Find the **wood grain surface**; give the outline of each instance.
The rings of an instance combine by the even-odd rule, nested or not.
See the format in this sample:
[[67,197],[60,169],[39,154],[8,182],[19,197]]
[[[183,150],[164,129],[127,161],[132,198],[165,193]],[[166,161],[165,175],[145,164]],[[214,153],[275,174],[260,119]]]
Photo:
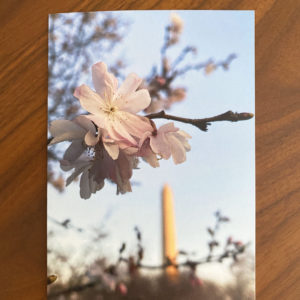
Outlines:
[[0,63],[0,92],[1,96],[0,115],[0,147],[1,151],[0,190],[0,299],[46,299],[46,172],[47,108],[47,13],[80,11],[138,9],[229,9],[256,10],[256,141],[257,207],[256,211],[257,245],[256,273],[257,299],[262,300],[274,299],[293,300],[300,299],[300,136],[300,101],[299,96],[300,78],[299,74],[300,66],[299,52],[300,46],[300,19],[299,0],[282,0],[248,1],[244,0],[218,1],[197,1],[193,0],[167,1],[103,1],[66,1],[24,0],[2,0],[0,6]]

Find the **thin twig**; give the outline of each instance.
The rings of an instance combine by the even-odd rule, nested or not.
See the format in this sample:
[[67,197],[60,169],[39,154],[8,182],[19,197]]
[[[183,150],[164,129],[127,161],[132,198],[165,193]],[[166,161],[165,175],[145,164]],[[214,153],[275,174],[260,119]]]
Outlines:
[[195,51],[195,48],[190,46],[186,46],[181,52],[179,56],[177,57],[172,65],[172,69],[176,69],[175,68],[180,62],[182,62],[188,53]]
[[184,118],[166,114],[164,110],[161,111],[156,113],[149,114],[144,117],[146,117],[150,119],[159,119],[157,118],[172,120],[193,125],[203,131],[207,131],[208,124],[209,125],[211,125],[211,122],[224,121],[236,122],[238,121],[247,120],[251,119],[254,115],[251,113],[235,113],[231,111],[226,111],[228,112],[213,117],[207,118],[198,119]]

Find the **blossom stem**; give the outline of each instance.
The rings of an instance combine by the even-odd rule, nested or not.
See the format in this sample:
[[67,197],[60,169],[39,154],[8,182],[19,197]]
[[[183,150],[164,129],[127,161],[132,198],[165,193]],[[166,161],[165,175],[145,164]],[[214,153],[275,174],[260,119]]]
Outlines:
[[235,122],[244,120],[248,120],[252,118],[253,118],[254,114],[250,113],[242,112],[244,113],[235,113],[231,111],[228,111],[222,114],[213,117],[198,119],[185,118],[166,114],[164,110],[161,111],[156,113],[149,114],[144,117],[146,117],[150,119],[156,119],[160,118],[165,119],[172,120],[193,125],[203,131],[207,131],[208,129],[208,125],[211,125],[211,122],[224,121],[228,121]]

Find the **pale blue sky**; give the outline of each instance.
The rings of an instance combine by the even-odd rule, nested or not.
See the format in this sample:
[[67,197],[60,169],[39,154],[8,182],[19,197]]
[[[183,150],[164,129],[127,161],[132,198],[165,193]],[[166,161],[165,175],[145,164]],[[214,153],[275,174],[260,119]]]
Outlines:
[[[161,168],[154,169],[141,162],[140,169],[135,171],[132,180],[141,184],[134,185],[132,193],[116,196],[115,187],[107,183],[105,188],[86,201],[79,197],[79,187],[77,183],[70,185],[64,194],[60,194],[49,185],[48,190],[48,214],[60,220],[70,218],[78,226],[86,227],[93,226],[100,226],[102,219],[110,209],[112,213],[105,225],[109,235],[101,247],[101,253],[113,258],[117,257],[119,245],[124,241],[128,241],[129,251],[134,250],[136,244],[133,228],[136,224],[142,231],[146,250],[145,263],[159,263],[161,258],[161,228],[160,195],[163,184],[167,182],[172,187],[174,194],[178,248],[190,251],[196,251],[200,257],[207,254],[207,236],[206,227],[214,223],[213,212],[219,209],[231,218],[231,222],[224,225],[220,233],[221,240],[230,235],[245,242],[251,241],[253,251],[255,240],[255,124],[253,120],[236,123],[214,123],[206,133],[189,125],[175,124],[186,131],[193,137],[190,141],[192,149],[187,155],[187,160],[184,164],[175,166],[172,160],[161,161]],[[220,69],[208,76],[204,76],[203,72],[192,71],[176,81],[176,85],[187,87],[187,97],[185,101],[173,106],[170,114],[188,117],[208,117],[230,110],[241,112],[255,112],[254,69],[254,11],[177,11],[184,21],[184,30],[179,44],[170,51],[171,57],[176,57],[182,47],[187,45],[196,46],[198,50],[198,56],[189,56],[188,62],[205,61],[210,57],[218,61],[224,59],[231,53],[236,53],[238,57],[231,65],[227,72]],[[100,60],[113,61],[118,57],[125,58],[127,65],[125,73],[135,72],[142,77],[148,74],[154,63],[159,63],[160,55],[159,51],[163,41],[164,27],[168,24],[170,11],[125,11],[115,13],[131,23],[127,35],[110,57],[100,58],[95,54],[95,62]],[[66,247],[79,242],[80,236],[76,237],[72,234],[72,238],[63,237]],[[88,83],[85,78],[81,83]]]

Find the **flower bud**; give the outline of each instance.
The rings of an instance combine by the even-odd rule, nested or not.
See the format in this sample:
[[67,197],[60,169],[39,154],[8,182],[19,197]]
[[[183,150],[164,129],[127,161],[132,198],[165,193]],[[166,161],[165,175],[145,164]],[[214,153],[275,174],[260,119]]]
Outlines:
[[122,295],[126,295],[128,292],[127,286],[122,282],[118,284],[117,287],[117,291]]

